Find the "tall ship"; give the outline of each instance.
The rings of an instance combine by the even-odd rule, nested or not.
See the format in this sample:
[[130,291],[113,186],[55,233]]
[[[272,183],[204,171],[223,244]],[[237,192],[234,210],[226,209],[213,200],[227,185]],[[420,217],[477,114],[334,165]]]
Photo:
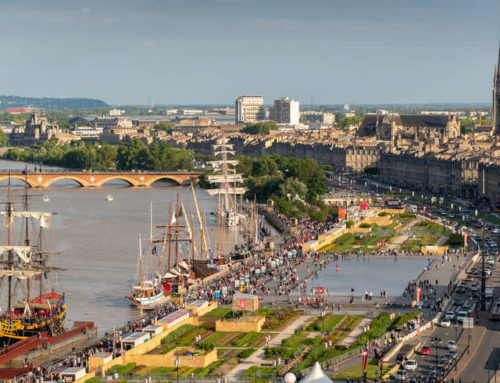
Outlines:
[[[1,213],[3,222],[7,229],[7,237],[4,244],[0,246],[0,280],[2,307],[0,318],[0,338],[5,346],[18,340],[45,333],[55,337],[63,332],[66,315],[65,295],[49,289],[49,273],[63,270],[49,265],[49,257],[55,253],[42,249],[43,231],[50,227],[52,214],[44,212],[35,212],[30,209],[30,198],[26,186],[22,202],[18,204],[13,201],[11,185],[9,180],[7,201],[5,203],[5,209]],[[37,236],[36,242],[31,240],[30,235]],[[22,243],[15,243],[15,239],[20,237]],[[19,234],[15,230],[19,225],[21,229]],[[34,228],[30,233],[30,226]]]
[[[160,274],[160,268],[161,264],[155,267],[154,265],[153,258],[154,254],[157,254],[156,249],[154,246],[152,217],[152,204],[151,202],[150,215],[150,237],[147,242],[149,242],[149,247],[148,256],[144,257],[145,250],[144,252],[142,237],[139,237],[138,268],[139,279],[138,283],[134,284],[132,288],[132,293],[127,298],[138,308],[146,310],[153,309],[162,304],[167,300],[167,296],[165,293]],[[149,265],[145,265],[145,260],[148,261]]]
[[[242,217],[240,213],[242,195],[246,192],[246,188],[240,186],[243,182],[243,176],[235,171],[239,161],[235,159],[229,159],[229,156],[234,156],[235,152],[233,149],[233,145],[228,143],[228,139],[223,136],[216,141],[214,148],[214,154],[218,159],[210,162],[215,174],[208,176],[208,181],[219,186],[215,189],[208,189],[207,192],[211,195],[218,195],[218,199],[216,213],[222,221],[222,225],[231,227],[239,224]],[[238,205],[238,196],[241,202]]]

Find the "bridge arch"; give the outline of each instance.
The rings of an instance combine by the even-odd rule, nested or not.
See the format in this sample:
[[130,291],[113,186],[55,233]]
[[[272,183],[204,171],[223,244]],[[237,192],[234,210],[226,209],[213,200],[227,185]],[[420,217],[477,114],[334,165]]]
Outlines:
[[35,186],[47,188],[48,187],[52,184],[60,180],[62,180],[66,179],[74,181],[80,185],[81,187],[85,187],[92,186],[92,185],[88,183],[88,182],[81,178],[73,175],[67,174],[69,175],[64,175],[52,177],[48,176],[42,176],[42,181],[37,184],[37,186],[35,183]]
[[167,175],[158,175],[160,176],[155,176],[149,177],[146,179],[145,177],[144,184],[146,186],[150,186],[155,182],[162,180],[167,180],[172,181],[179,185],[183,185],[185,183],[184,179],[183,179],[179,177]]
[[94,184],[90,185],[93,186],[99,187],[101,186],[107,182],[114,180],[121,180],[126,182],[131,186],[137,186],[141,185],[137,181],[130,177],[128,177],[124,175],[111,175],[108,177],[99,177]]
[[0,176],[0,182],[7,179],[18,179],[22,181],[27,184],[28,184],[29,187],[36,187],[36,183],[33,182],[28,176],[27,180],[26,177],[24,175],[20,175],[16,174],[17,175],[11,174],[10,176],[8,175]]

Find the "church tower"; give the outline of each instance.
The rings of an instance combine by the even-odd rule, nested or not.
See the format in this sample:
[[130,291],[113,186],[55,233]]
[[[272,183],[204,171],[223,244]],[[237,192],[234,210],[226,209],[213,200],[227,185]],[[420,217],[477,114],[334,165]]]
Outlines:
[[495,68],[494,80],[493,95],[493,127],[494,135],[500,135],[500,47],[499,52],[498,62]]

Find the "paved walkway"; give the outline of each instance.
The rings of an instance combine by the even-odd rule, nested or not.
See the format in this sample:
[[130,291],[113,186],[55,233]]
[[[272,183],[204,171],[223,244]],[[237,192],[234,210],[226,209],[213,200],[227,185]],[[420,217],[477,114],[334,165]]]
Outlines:
[[408,223],[404,228],[405,234],[400,235],[395,238],[388,244],[387,248],[390,250],[398,249],[409,237],[408,233],[414,225],[423,220],[419,216]]
[[355,341],[357,341],[364,331],[364,327],[368,325],[372,322],[372,318],[363,318],[354,328],[349,335],[340,342],[339,345],[343,345],[348,347],[352,345]]
[[[264,350],[266,346],[263,346],[250,355],[247,359],[243,360],[228,373],[226,378],[229,382],[234,381],[241,377],[244,372],[249,368],[253,366],[259,366],[263,363],[269,363],[269,360],[264,359]],[[312,318],[312,316],[301,316],[282,331],[269,342],[269,347],[275,346],[279,346],[283,340],[294,335],[296,330],[300,328]]]

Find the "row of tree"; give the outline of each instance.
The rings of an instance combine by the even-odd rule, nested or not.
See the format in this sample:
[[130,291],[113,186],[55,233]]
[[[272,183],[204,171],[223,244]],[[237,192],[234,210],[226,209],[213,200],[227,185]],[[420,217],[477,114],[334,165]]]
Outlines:
[[272,130],[276,130],[278,129],[278,125],[273,121],[262,121],[264,122],[260,122],[252,124],[248,124],[240,131],[243,133],[254,135],[269,135]]
[[106,143],[96,144],[83,143],[59,144],[57,140],[54,139],[28,149],[11,148],[3,155],[3,159],[36,163],[72,168],[92,170],[108,170],[112,169],[125,170],[139,169],[144,170],[162,170],[167,171],[181,169],[192,170],[194,165],[194,153],[186,149],[173,148],[171,144],[164,142],[158,143],[156,142],[149,146],[139,139],[135,139],[131,142],[118,145],[111,145]]

